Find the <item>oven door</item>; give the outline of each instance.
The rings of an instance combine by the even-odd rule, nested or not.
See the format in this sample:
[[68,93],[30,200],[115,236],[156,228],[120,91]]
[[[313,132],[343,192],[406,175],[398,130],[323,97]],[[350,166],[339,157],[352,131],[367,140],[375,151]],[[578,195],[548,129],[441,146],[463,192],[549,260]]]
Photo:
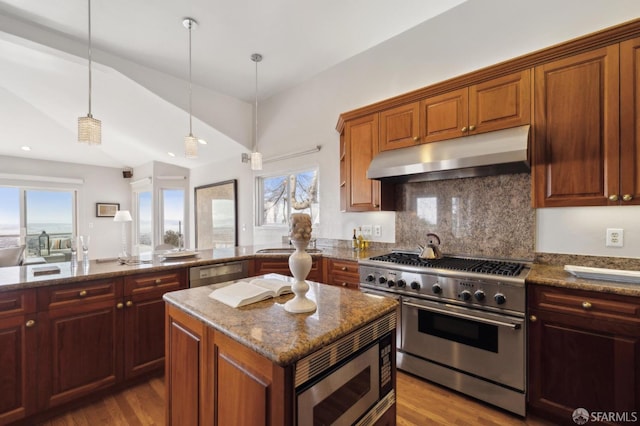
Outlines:
[[412,298],[402,298],[402,351],[430,361],[468,373],[523,391],[525,387],[525,323],[524,318],[511,317],[453,305]]

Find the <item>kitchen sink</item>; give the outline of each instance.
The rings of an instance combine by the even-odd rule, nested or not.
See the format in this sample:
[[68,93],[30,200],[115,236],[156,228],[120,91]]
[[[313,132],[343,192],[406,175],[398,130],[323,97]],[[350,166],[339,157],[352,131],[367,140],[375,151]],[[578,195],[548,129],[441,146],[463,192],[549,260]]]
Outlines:
[[[295,248],[291,247],[293,248],[269,248],[257,250],[256,253],[263,254],[290,254],[294,252]],[[308,253],[322,253],[322,249],[312,248],[307,248],[305,251]]]

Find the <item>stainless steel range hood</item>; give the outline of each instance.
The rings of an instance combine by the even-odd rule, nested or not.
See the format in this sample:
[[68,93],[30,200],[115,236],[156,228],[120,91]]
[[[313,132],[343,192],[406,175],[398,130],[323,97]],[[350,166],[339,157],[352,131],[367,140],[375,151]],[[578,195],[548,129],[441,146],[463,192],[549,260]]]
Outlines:
[[405,182],[425,181],[526,172],[530,171],[528,156],[529,125],[496,131],[449,140],[418,145],[412,147],[380,152],[372,161],[367,172],[367,177],[371,179]]

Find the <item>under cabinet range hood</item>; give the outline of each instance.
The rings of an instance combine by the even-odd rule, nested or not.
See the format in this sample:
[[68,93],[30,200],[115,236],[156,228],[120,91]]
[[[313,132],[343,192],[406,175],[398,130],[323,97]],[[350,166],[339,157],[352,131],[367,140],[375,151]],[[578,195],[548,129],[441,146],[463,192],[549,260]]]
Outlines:
[[414,182],[526,172],[530,171],[528,152],[529,132],[530,124],[518,127],[463,137],[455,139],[418,145],[411,147],[381,152],[374,157],[367,171],[367,178],[372,179],[399,182]]

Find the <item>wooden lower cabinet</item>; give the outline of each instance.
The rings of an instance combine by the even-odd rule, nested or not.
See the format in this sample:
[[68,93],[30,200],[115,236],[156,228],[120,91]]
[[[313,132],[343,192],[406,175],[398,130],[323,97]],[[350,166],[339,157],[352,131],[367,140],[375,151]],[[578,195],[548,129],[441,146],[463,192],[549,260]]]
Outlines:
[[280,367],[258,354],[174,307],[167,305],[166,343],[169,356],[165,369],[167,400],[167,425],[245,425],[249,426],[270,425],[293,425],[293,392],[287,384],[292,382],[291,370]]
[[[253,261],[250,267],[250,276],[261,275],[271,273],[276,273],[288,276],[292,276],[288,262],[288,257],[281,257],[256,257]],[[312,267],[307,277],[309,281],[323,282],[322,257],[316,256],[312,258]]]
[[36,401],[36,395],[33,391],[36,384],[36,342],[37,338],[35,308],[35,290],[0,292],[0,424],[5,424],[22,419],[35,411]]
[[122,316],[116,306],[116,300],[112,299],[93,303],[79,303],[73,306],[38,313],[38,404],[41,411],[76,399],[97,390],[111,386],[121,379],[122,341]]
[[359,289],[359,267],[357,261],[340,260],[329,258],[324,258],[323,264],[324,270],[324,282],[328,284],[351,288],[355,289]]
[[583,408],[590,412],[614,412],[621,413],[637,411],[640,403],[640,298],[542,286],[530,285],[528,289],[530,307],[529,314],[529,380],[528,393],[529,411],[560,424],[572,424],[572,412],[578,408]]

